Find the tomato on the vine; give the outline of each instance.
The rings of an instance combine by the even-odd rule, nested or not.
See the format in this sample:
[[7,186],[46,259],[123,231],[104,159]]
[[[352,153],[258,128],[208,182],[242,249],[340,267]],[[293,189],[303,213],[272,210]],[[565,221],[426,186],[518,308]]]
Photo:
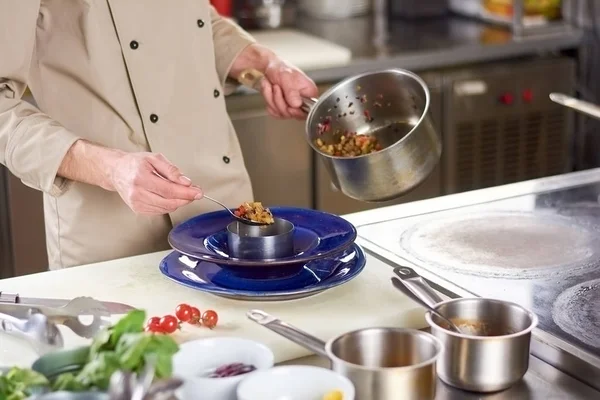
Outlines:
[[190,321],[191,317],[191,309],[193,308],[186,304],[181,304],[177,306],[175,314],[178,319],[182,322],[186,322]]
[[203,325],[211,329],[215,327],[217,325],[218,319],[218,314],[213,310],[206,310],[202,316],[202,321]]
[[190,318],[188,322],[191,324],[199,324],[201,319],[201,314],[198,308],[194,307],[190,307]]
[[179,322],[175,316],[171,315],[166,315],[160,319],[159,325],[162,332],[169,334],[175,332],[179,327]]
[[148,319],[148,320],[145,327],[145,331],[148,332],[157,333],[161,332],[160,322],[160,318],[158,317],[152,317]]

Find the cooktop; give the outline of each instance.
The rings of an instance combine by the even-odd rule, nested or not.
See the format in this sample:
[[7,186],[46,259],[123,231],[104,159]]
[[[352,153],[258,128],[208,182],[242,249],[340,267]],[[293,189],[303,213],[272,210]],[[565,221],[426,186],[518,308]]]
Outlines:
[[515,302],[530,309],[539,316],[539,326],[534,335],[538,342],[531,348],[535,356],[540,343],[545,346],[542,359],[600,389],[600,266],[600,175],[597,181],[573,186],[566,183],[562,187],[525,193],[505,191],[499,199],[427,212],[359,226],[358,231],[367,249],[397,264],[410,266],[451,297],[466,297],[475,296],[496,298]]

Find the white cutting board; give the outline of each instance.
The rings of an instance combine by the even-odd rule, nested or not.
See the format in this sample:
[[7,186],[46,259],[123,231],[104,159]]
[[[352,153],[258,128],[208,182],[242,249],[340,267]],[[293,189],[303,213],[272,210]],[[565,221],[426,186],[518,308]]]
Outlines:
[[303,33],[299,31],[288,29],[283,30],[269,31],[254,31],[250,32],[257,42],[271,49],[282,58],[299,68],[303,70],[310,70],[335,67],[345,65],[349,63],[352,57],[351,50],[347,48],[314,36]]
[[[174,312],[175,307],[182,302],[197,306],[200,310],[213,309],[218,312],[220,318],[217,329],[212,330],[186,325],[175,337],[179,342],[211,336],[237,336],[261,341],[274,351],[277,363],[309,355],[308,351],[254,323],[246,318],[246,311],[253,309],[261,309],[326,340],[338,334],[365,327],[385,326],[425,328],[424,313],[416,304],[393,288],[389,278],[393,275],[391,267],[368,255],[366,267],[358,277],[346,284],[309,298],[285,302],[243,302],[224,299],[181,286],[162,276],[158,269],[159,262],[168,252],[163,252],[87,266],[8,279],[0,280],[0,290],[32,297],[69,298],[80,296],[91,296],[97,299],[124,303],[147,310],[150,315],[162,316]],[[0,366],[20,365],[28,366],[37,358],[33,351],[19,340],[0,333]],[[61,326],[65,341],[65,347],[69,348],[87,344],[87,340],[76,336],[67,328]]]

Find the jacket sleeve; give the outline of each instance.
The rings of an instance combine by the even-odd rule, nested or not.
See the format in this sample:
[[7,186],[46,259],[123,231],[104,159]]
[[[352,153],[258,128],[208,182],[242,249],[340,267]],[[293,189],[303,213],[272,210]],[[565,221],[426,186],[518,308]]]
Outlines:
[[254,38],[231,20],[221,17],[212,5],[210,7],[211,21],[217,72],[222,86],[227,94],[233,91],[237,85],[235,81],[228,79],[229,72],[234,61],[241,52],[249,45],[255,43]]
[[0,26],[4,34],[0,35],[0,162],[4,165],[26,185],[54,196],[60,196],[67,188],[69,182],[56,176],[59,167],[67,151],[79,138],[29,103],[20,99],[26,89],[30,65],[35,46],[36,27],[39,8],[39,0],[16,1],[12,0],[0,0]]

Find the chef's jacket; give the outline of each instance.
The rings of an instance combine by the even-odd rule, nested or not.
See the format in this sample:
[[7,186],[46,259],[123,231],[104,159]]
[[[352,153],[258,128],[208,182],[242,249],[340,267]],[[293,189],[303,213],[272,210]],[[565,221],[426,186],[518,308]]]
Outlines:
[[[117,193],[57,177],[57,171],[68,149],[79,138],[126,151],[162,153],[205,192],[232,207],[253,199],[251,185],[236,135],[226,111],[224,95],[233,88],[227,74],[235,57],[254,40],[234,23],[219,16],[207,0],[0,0],[0,162],[27,185],[44,192],[45,225],[50,268],[56,269],[168,249],[167,236],[173,225],[200,213],[215,210],[214,204],[205,200],[197,201],[166,216],[140,216],[130,210]],[[20,99],[28,85],[38,107]]]

